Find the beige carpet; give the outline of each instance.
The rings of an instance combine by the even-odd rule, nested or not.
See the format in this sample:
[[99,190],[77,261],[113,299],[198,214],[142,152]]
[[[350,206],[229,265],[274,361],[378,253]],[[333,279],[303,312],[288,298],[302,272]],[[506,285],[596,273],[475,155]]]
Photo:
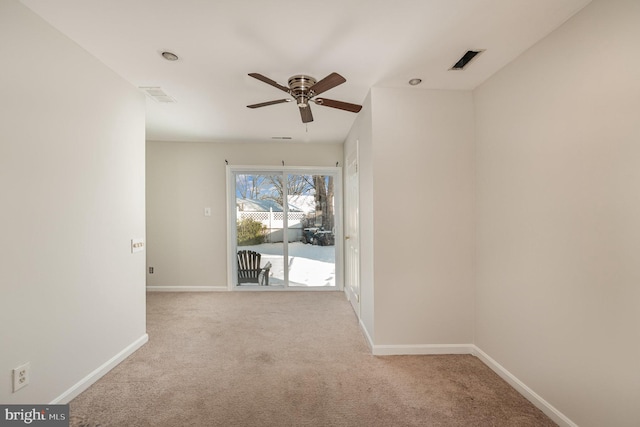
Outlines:
[[72,425],[101,426],[455,426],[551,426],[556,425],[476,358],[469,355],[432,356],[372,356],[349,304],[340,292],[233,292],[229,293],[149,293],[147,302],[149,343],[71,402]]

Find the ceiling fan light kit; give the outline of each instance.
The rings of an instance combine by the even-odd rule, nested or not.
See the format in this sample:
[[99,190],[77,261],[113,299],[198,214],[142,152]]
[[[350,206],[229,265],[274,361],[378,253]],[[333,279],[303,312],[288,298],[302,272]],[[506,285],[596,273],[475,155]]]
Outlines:
[[289,78],[288,83],[288,87],[281,85],[269,78],[258,73],[249,73],[248,75],[283,91],[288,93],[293,99],[288,98],[249,105],[247,107],[252,109],[291,101],[295,100],[300,111],[301,117],[303,123],[308,123],[313,121],[313,117],[309,103],[311,101],[319,105],[356,113],[360,111],[362,106],[346,102],[314,97],[347,81],[345,78],[334,72],[323,79],[319,81],[312,77],[307,75],[295,75]]

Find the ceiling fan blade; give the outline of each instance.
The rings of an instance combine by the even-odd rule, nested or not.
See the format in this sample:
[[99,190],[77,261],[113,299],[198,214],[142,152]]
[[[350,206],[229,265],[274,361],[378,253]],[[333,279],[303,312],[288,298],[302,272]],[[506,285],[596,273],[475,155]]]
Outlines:
[[290,92],[289,88],[281,85],[269,78],[258,73],[249,73],[248,75],[261,81],[288,93]]
[[304,123],[308,123],[313,121],[313,117],[310,106],[306,105],[305,107],[299,107],[300,112],[303,124]]
[[318,105],[326,106],[328,107],[335,108],[351,112],[358,113],[362,109],[361,105],[354,104],[341,101],[334,100],[323,98],[318,98],[313,101]]
[[255,104],[249,105],[246,107],[251,108],[257,108],[266,106],[273,105],[286,102],[290,102],[292,100],[290,99],[279,99],[281,100],[276,100]]
[[309,88],[309,92],[311,92],[313,96],[317,95],[335,87],[347,81],[346,79],[340,75],[334,72],[329,75],[323,79],[319,81]]

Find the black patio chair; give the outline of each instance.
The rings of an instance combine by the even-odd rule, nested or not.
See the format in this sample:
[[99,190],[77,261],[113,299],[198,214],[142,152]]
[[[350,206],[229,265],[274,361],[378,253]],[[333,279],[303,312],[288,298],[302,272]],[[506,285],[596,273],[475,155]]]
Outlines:
[[269,272],[272,265],[269,261],[264,267],[260,267],[261,259],[261,254],[254,251],[246,250],[240,250],[237,254],[238,285],[249,283],[256,283],[260,285],[267,286],[269,285]]

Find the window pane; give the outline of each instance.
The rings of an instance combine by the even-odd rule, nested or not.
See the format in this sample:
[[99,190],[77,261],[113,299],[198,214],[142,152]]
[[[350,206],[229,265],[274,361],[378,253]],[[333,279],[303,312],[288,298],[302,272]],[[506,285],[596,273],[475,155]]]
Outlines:
[[284,246],[283,242],[284,212],[282,204],[282,175],[272,174],[236,174],[236,201],[237,251],[247,251],[259,254],[259,265],[254,260],[249,253],[244,253],[238,260],[237,268],[238,272],[236,286],[248,285],[261,286],[276,286],[284,284]]
[[336,286],[335,273],[335,212],[334,177],[330,175],[300,175],[290,174],[288,178],[288,242],[288,254],[289,286],[317,287],[322,286]]

